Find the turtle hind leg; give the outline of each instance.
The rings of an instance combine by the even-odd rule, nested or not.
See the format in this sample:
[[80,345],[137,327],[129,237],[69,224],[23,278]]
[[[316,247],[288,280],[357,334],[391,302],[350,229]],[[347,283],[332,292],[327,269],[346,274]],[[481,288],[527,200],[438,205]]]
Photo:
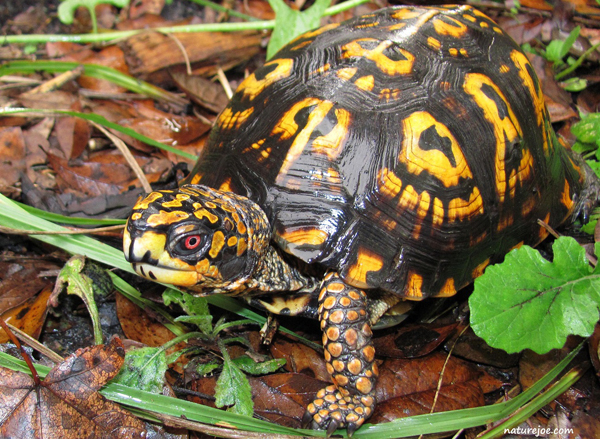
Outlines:
[[372,414],[376,403],[375,396],[375,386],[379,371],[375,362],[375,350],[371,341],[372,333],[369,321],[368,300],[364,291],[345,284],[335,272],[325,276],[320,293],[318,313],[323,335],[324,356],[334,384],[319,391],[314,401],[308,405],[304,418],[304,424],[313,428],[324,429],[331,435],[336,429],[345,427],[350,435]]

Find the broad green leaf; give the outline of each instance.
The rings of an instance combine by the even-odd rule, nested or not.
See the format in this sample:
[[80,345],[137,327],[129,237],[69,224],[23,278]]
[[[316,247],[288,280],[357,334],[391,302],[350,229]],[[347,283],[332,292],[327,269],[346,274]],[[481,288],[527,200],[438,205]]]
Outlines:
[[129,0],[63,0],[58,8],[58,19],[64,24],[72,24],[74,19],[74,14],[77,8],[84,7],[92,12],[98,4],[110,4],[121,8],[126,6],[129,4]]
[[269,3],[275,12],[276,16],[274,29],[271,36],[267,49],[267,59],[269,59],[281,48],[290,41],[299,35],[305,32],[318,27],[320,24],[320,20],[328,6],[329,6],[332,0],[316,0],[312,6],[304,11],[300,11],[294,10],[289,7],[281,0],[269,0]]
[[137,388],[152,393],[159,394],[163,391],[164,378],[167,367],[166,353],[164,349],[157,347],[144,347],[126,353],[125,359],[125,363],[118,375],[111,382]]
[[241,414],[252,417],[253,413],[253,403],[251,395],[251,387],[246,377],[240,369],[230,360],[225,359],[222,371],[217,381],[215,389],[215,405],[220,408],[226,406],[231,411],[238,414]]
[[[561,348],[570,334],[589,336],[598,320],[600,301],[600,268],[593,270],[587,261],[584,249],[571,237],[561,237],[553,244],[554,258],[553,262],[544,259],[539,252],[527,246],[510,252],[503,263],[488,267],[483,275],[475,280],[475,289],[469,300],[472,329],[491,346],[502,349],[510,353],[530,349],[538,353],[544,353],[555,348]],[[597,244],[596,253],[600,250]]]
[[550,62],[558,63],[562,62],[562,59],[566,56],[578,37],[581,29],[578,25],[577,27],[573,29],[564,41],[558,40],[554,40],[549,43],[546,49],[546,57]]
[[206,363],[197,365],[196,368],[196,373],[201,376],[203,376],[207,375],[216,369],[221,367],[221,363],[213,362],[209,362],[211,363]]
[[570,78],[562,83],[563,87],[566,91],[573,92],[579,92],[584,90],[587,86],[587,80],[582,78],[576,77],[572,77],[574,78]]
[[232,360],[236,365],[240,369],[245,372],[254,375],[262,375],[272,373],[276,371],[281,367],[285,365],[286,361],[285,359],[274,359],[262,362],[256,362],[251,358],[245,355],[236,358]]
[[571,129],[572,132],[580,142],[596,144],[600,143],[600,113],[592,113],[582,116],[581,120],[573,125]]
[[182,308],[186,315],[178,317],[175,321],[184,321],[184,322],[196,324],[204,334],[208,334],[212,332],[212,318],[208,306],[207,298],[194,296],[185,292],[169,288],[163,294],[164,305],[168,306],[172,303],[176,303]]

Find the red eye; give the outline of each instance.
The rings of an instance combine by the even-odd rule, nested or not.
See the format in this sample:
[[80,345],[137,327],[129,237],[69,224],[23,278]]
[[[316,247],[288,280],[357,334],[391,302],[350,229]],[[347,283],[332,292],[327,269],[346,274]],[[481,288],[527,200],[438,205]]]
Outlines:
[[188,250],[192,250],[196,248],[200,245],[201,241],[201,239],[199,235],[192,235],[187,237],[186,238],[184,244],[185,248]]

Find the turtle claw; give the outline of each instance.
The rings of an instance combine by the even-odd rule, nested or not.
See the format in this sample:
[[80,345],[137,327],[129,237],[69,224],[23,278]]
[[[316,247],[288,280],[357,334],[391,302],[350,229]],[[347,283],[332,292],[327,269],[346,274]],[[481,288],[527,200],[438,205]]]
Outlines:
[[346,428],[349,437],[358,429],[371,414],[374,406],[374,399],[371,397],[364,397],[347,395],[345,396],[334,386],[328,386],[318,392],[315,400],[308,406],[303,418],[303,426],[317,429],[326,430],[328,438],[339,428]]

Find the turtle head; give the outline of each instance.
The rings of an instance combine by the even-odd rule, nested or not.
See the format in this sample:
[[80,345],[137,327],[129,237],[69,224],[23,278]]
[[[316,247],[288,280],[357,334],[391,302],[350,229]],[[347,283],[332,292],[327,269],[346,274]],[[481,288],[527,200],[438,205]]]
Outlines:
[[200,292],[210,293],[215,290],[235,294],[253,274],[270,241],[270,228],[266,215],[257,204],[242,196],[197,185],[185,185],[177,190],[167,190],[152,192],[136,204],[127,222],[123,243],[125,256],[138,274],[156,281],[184,287]]

